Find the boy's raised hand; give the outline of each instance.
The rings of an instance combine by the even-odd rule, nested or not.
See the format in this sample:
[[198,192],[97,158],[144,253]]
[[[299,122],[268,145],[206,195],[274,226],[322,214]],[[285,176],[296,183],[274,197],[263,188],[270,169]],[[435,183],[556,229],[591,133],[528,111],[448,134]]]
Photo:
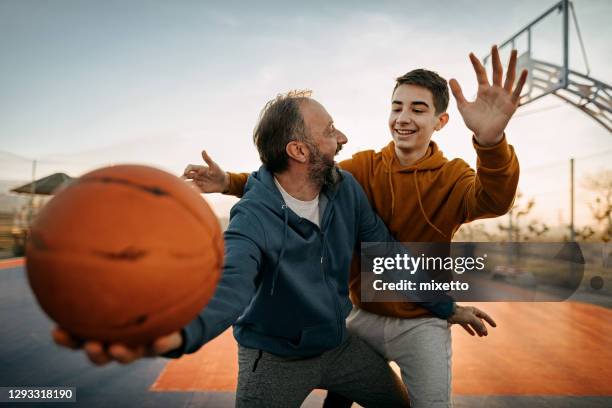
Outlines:
[[520,95],[527,77],[527,71],[523,70],[514,89],[517,54],[517,50],[512,50],[505,81],[502,86],[503,69],[497,46],[492,46],[493,84],[489,83],[485,69],[476,56],[471,52],[469,57],[474,68],[478,83],[478,90],[476,99],[472,102],[466,100],[456,79],[450,79],[450,88],[457,102],[458,109],[467,127],[473,131],[477,142],[483,146],[491,146],[497,144],[503,137],[504,131],[507,124],[519,105]]

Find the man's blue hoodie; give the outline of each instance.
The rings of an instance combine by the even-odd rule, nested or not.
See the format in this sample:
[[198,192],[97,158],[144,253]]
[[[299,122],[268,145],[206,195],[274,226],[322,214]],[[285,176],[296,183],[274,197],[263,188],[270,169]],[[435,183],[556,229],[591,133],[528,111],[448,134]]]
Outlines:
[[[324,188],[319,197],[320,213],[320,227],[294,213],[285,203],[274,182],[273,175],[263,166],[249,177],[243,197],[231,210],[229,227],[225,233],[225,261],[222,276],[214,296],[199,316],[183,329],[183,347],[171,356],[195,352],[204,344],[234,324],[234,336],[240,345],[283,356],[307,357],[320,354],[341,344],[347,337],[345,320],[352,307],[348,294],[349,267],[354,250],[360,242],[388,242],[394,240],[383,223],[372,210],[363,190],[350,173],[341,171],[340,181],[332,188]],[[453,303],[423,304],[437,316],[445,319],[452,313]]]

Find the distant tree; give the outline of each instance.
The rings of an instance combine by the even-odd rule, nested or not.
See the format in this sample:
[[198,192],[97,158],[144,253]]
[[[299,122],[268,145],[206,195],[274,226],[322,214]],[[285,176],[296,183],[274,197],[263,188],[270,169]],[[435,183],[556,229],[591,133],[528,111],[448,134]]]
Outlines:
[[612,170],[603,170],[596,174],[587,176],[584,182],[584,187],[595,194],[595,198],[589,205],[593,217],[596,221],[597,225],[593,228],[587,227],[594,231],[589,237],[595,234],[599,234],[600,239],[605,242],[610,242],[612,238]]
[[587,241],[593,236],[597,233],[596,232],[591,226],[586,226],[582,228],[575,231],[576,238],[577,238],[583,241]]
[[483,224],[464,224],[454,236],[454,241],[475,242],[483,241],[484,242],[494,242],[499,241],[499,237],[495,234],[488,231]]
[[532,238],[538,238],[548,232],[551,229],[547,225],[536,220],[531,220],[529,224],[527,225],[527,229],[528,233],[524,235],[524,240],[529,240]]
[[526,218],[536,205],[535,199],[532,197],[525,202],[523,193],[518,190],[512,207],[508,213],[508,217],[510,217],[511,223],[507,224],[498,223],[498,228],[507,239],[514,242],[528,241],[534,238],[538,238],[549,231],[548,225],[535,219],[528,220]]

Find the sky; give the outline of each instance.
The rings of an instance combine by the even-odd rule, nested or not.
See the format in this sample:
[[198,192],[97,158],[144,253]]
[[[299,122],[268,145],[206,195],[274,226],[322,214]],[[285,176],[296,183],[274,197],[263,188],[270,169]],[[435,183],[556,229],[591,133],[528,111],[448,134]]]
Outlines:
[[[306,2],[172,1],[64,1],[0,0],[0,179],[26,180],[32,177],[32,160],[37,160],[36,177],[62,170],[75,177],[100,166],[122,163],[146,163],[179,175],[188,163],[201,163],[200,151],[205,148],[226,170],[253,171],[260,165],[250,136],[264,102],[289,89],[310,89],[333,117],[336,124],[350,139],[339,156],[339,161],[362,149],[379,149],[390,141],[387,122],[394,79],[412,69],[424,67],[458,80],[469,100],[476,93],[476,81],[467,55],[471,51],[484,58],[493,43],[501,43],[555,3],[549,0],[487,1],[316,1]],[[609,167],[612,156],[612,135],[588,116],[551,95],[520,108],[506,130],[509,141],[514,145],[521,163],[521,185],[526,194],[542,194],[541,204],[549,200],[566,202],[569,157],[577,157],[582,172],[590,173]],[[612,2],[605,0],[575,0],[574,4],[589,63],[591,77],[612,84],[612,27],[609,23]],[[459,157],[474,165],[475,157],[469,134],[451,97],[449,125],[433,136],[448,158]],[[535,34],[534,49],[542,55],[560,50],[560,35]],[[586,71],[573,25],[570,40],[570,69]],[[220,215],[226,214],[233,200],[215,195],[207,197]],[[544,213],[563,219],[562,209]],[[549,26],[559,29],[552,17]]]

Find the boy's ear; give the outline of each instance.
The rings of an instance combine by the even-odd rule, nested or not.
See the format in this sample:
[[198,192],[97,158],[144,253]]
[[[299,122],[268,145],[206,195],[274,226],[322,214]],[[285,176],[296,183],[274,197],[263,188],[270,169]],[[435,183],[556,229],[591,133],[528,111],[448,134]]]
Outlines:
[[438,122],[436,126],[435,125],[435,130],[438,131],[442,129],[448,122],[449,120],[449,116],[447,112],[443,112],[445,113],[440,114],[438,118]]

